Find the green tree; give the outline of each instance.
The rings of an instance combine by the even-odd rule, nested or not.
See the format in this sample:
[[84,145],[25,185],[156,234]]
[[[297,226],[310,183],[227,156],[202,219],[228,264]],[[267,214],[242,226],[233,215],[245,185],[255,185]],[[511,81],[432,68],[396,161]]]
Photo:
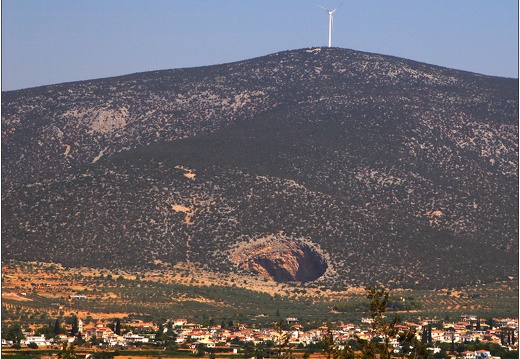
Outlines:
[[53,332],[56,337],[59,333],[60,335],[61,330],[61,326],[59,320],[60,319],[56,319],[54,324],[54,328]]
[[83,345],[85,342],[85,341],[81,333],[78,333],[76,338],[74,342],[79,346]]
[[327,326],[327,334],[323,337],[321,341],[322,347],[327,359],[331,359],[334,349],[334,342],[332,333],[329,326],[328,328]]
[[283,330],[283,320],[280,320],[280,321],[277,326],[277,358],[281,358],[285,359],[290,357],[289,343],[290,339],[289,335]]
[[58,355],[58,359],[76,359],[76,354],[74,346],[74,344],[63,343],[63,346],[61,350],[59,351]]
[[398,341],[402,349],[402,354],[406,356],[411,359],[424,359],[428,357],[428,353],[426,348],[426,344],[417,340],[416,335],[416,331],[413,329],[409,329],[409,330],[400,334],[398,338]]
[[116,319],[115,329],[114,331],[116,335],[120,335],[121,333],[121,323],[119,318]]
[[342,349],[336,348],[334,351],[333,358],[336,359],[354,359],[356,356],[354,350],[348,345],[344,345],[346,346]]
[[102,342],[94,335],[93,335],[90,340],[90,343],[95,346],[96,345],[100,344]]
[[451,341],[450,350],[451,354],[455,354],[455,350],[454,337],[455,337],[454,333],[455,329],[453,328],[450,329],[451,333]]
[[74,315],[72,319],[72,323],[71,334],[72,336],[76,336],[78,333],[78,318]]
[[331,331],[330,326],[327,326],[327,333],[322,339],[320,344],[325,354],[327,359],[355,359],[355,354],[351,347],[347,344],[342,348],[334,342],[333,335]]
[[53,325],[54,324],[50,323],[46,326],[42,326],[44,327],[39,328],[35,331],[35,335],[40,336],[40,335],[44,335],[46,339],[50,339],[54,337],[54,330]]
[[260,343],[256,345],[256,349],[254,355],[257,359],[262,359],[266,357],[267,355],[266,350],[265,352],[265,347],[264,343]]
[[362,350],[364,358],[372,358],[377,354],[383,359],[390,359],[392,351],[391,340],[396,337],[397,333],[395,326],[397,322],[397,317],[395,316],[393,320],[388,323],[385,315],[389,298],[389,292],[382,288],[380,289],[369,287],[367,290],[367,297],[370,301],[370,305],[369,309],[372,320],[372,329],[374,333],[375,339],[369,342],[364,343]]
[[197,351],[197,355],[198,357],[202,357],[204,356],[206,352],[206,348],[205,345],[201,344],[199,346],[198,344]]
[[2,328],[2,338],[8,340],[13,341],[13,343],[18,344],[19,344],[22,339],[25,339],[25,335],[24,335],[21,327],[19,323],[15,323],[11,326],[6,328],[5,332],[4,333],[4,328]]
[[428,331],[427,327],[424,327],[422,333],[421,339],[423,343],[427,343],[428,341]]
[[[160,324],[157,331],[156,330],[155,340],[157,341],[161,341],[165,339],[166,337],[164,331],[164,329],[163,324]],[[116,327],[117,329],[117,324]]]
[[387,320],[385,315],[389,298],[389,292],[383,288],[377,289],[368,286],[367,291],[367,297],[370,301],[370,306],[369,308],[372,320],[372,329],[375,336],[374,340],[367,342],[363,342],[362,349],[363,358],[373,358],[377,356],[383,359],[391,359],[393,350],[392,342],[395,338],[403,350],[403,354],[409,358],[418,359],[422,359],[428,356],[425,345],[416,339],[415,330],[411,329],[404,333],[399,334],[396,326],[398,319],[396,314],[392,320]]
[[244,355],[243,353],[244,358],[250,358],[254,356],[255,352],[255,347],[253,342],[246,342],[244,346]]

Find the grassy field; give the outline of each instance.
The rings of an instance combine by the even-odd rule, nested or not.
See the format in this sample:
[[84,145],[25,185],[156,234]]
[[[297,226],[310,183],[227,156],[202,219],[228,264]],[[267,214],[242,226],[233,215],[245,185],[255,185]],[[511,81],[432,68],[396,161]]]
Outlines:
[[[216,278],[192,268],[174,268],[168,273],[131,273],[100,271],[85,268],[77,269],[66,269],[51,263],[28,263],[13,262],[2,265],[2,323],[16,322],[35,327],[73,314],[86,321],[102,319],[129,318],[159,322],[172,318],[186,318],[192,322],[218,324],[232,320],[255,326],[269,325],[286,316],[299,318],[301,323],[308,326],[320,325],[326,322],[358,322],[367,315],[364,288],[352,288],[342,291],[332,291],[326,288],[310,288],[297,285],[275,283],[251,277]],[[392,290],[390,307],[403,319],[428,318],[455,320],[462,314],[474,314],[483,318],[500,317],[518,317],[518,281],[505,282],[431,291]]]

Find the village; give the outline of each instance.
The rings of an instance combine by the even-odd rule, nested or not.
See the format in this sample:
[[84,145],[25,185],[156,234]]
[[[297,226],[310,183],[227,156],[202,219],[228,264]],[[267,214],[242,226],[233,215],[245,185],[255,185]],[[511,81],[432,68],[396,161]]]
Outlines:
[[[204,351],[222,355],[243,353],[244,344],[255,345],[263,344],[275,346],[284,338],[288,347],[302,349],[315,346],[329,336],[339,349],[361,340],[371,341],[378,335],[372,328],[372,318],[362,318],[361,323],[356,325],[350,323],[305,330],[297,318],[286,317],[278,326],[267,328],[252,328],[242,324],[229,322],[229,325],[214,325],[206,326],[196,323],[191,323],[186,319],[169,319],[162,325],[135,320],[126,322],[117,322],[90,321],[87,325],[79,318],[77,322],[77,334],[72,335],[73,329],[68,325],[68,334],[59,334],[52,338],[48,338],[44,335],[35,335],[34,331],[23,332],[25,338],[20,341],[21,347],[55,349],[62,343],[77,343],[81,337],[81,343],[106,349],[139,347],[172,345],[184,352],[194,354]],[[493,318],[490,324],[474,315],[462,315],[457,322],[441,322],[429,320],[398,323],[394,328],[401,333],[413,331],[417,340],[427,343],[427,349],[433,354],[439,353],[443,344],[449,343],[453,349],[461,344],[474,342],[496,344],[510,351],[518,349],[518,318]],[[466,359],[495,358],[489,350],[467,350],[452,356]],[[395,335],[390,341],[395,354],[401,353],[402,348]],[[11,347],[14,342],[2,339],[2,348]]]

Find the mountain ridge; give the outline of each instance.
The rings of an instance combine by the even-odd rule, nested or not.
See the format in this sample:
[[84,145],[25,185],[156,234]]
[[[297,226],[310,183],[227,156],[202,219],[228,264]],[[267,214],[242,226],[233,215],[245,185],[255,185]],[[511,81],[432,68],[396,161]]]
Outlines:
[[[255,262],[279,267],[261,273],[282,273],[288,264],[266,254],[274,235],[277,249],[286,242],[310,245],[317,257],[302,264],[327,262],[327,271],[313,282],[338,287],[380,282],[407,287],[435,287],[481,281],[491,282],[515,274],[517,269],[518,197],[518,80],[489,77],[397,58],[334,48],[317,48],[282,52],[255,59],[200,68],[156,71],[22,92],[2,100],[2,161],[3,259],[45,259],[73,266],[90,249],[89,265],[113,267],[154,267],[154,263],[192,262],[221,271],[251,271],[228,260],[237,246],[261,242],[266,248],[257,250]],[[36,249],[40,247],[55,248],[43,254]],[[502,258],[498,264],[485,254]],[[303,248],[291,252],[311,253]]]

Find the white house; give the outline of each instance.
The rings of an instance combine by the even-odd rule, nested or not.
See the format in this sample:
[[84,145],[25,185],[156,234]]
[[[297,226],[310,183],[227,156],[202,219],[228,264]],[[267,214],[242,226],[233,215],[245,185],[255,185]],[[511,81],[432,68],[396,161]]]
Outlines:
[[27,345],[32,342],[37,344],[39,346],[43,346],[50,345],[50,344],[46,339],[44,335],[40,335],[42,336],[27,336],[26,339],[21,340],[21,344],[23,344]]
[[491,358],[491,355],[489,351],[485,350],[479,350],[475,351],[466,351],[462,353],[462,358],[465,359],[486,359]]
[[123,339],[128,343],[147,343],[149,342],[149,338],[147,338],[141,335],[134,334],[131,332],[129,332],[123,335]]
[[2,339],[2,346],[11,346],[15,343],[11,340]]
[[204,339],[197,342],[197,344],[199,344],[203,345],[208,348],[215,348],[216,344],[214,341],[208,339]]
[[185,325],[188,323],[187,319],[173,319],[173,326],[180,327],[184,326]]

